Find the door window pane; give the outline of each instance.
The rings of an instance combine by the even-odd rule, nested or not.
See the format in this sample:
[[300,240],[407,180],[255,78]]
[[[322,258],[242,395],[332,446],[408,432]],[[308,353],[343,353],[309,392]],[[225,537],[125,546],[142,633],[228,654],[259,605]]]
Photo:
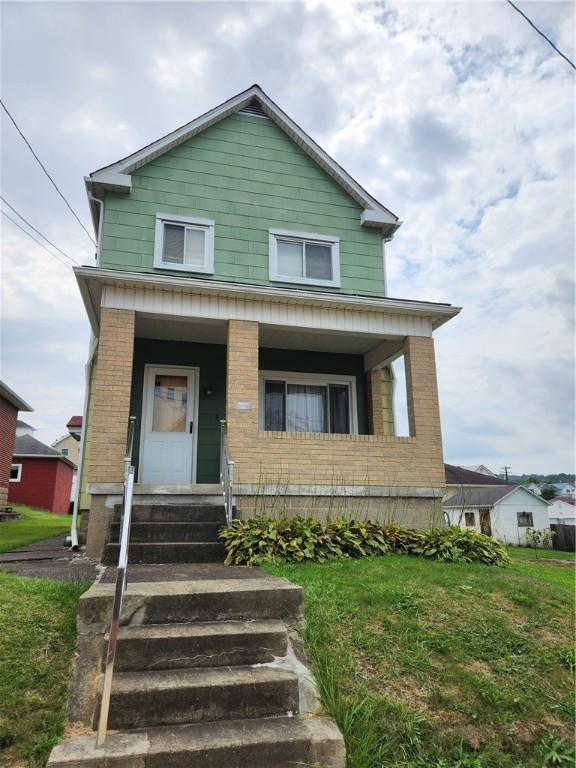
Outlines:
[[350,432],[349,413],[349,387],[346,385],[330,385],[329,389],[330,401],[330,429],[331,433],[340,434],[347,434]]
[[157,432],[186,432],[187,396],[188,377],[184,376],[179,376],[162,374],[155,377],[153,410],[152,431]]
[[306,277],[310,279],[327,280],[332,280],[332,249],[330,245],[318,244],[308,242],[306,245]]
[[304,277],[303,264],[303,243],[281,240],[277,240],[277,245],[278,273],[283,276],[300,277]]
[[162,261],[168,263],[183,264],[184,244],[185,230],[183,226],[165,223],[164,226],[164,235]]
[[267,381],[265,384],[265,429],[275,431],[285,431],[285,383],[282,381]]
[[204,262],[205,240],[206,233],[203,229],[190,228],[186,228],[184,263],[188,265],[203,266]]
[[286,399],[286,430],[296,432],[300,431],[309,432],[327,432],[327,399],[327,387],[323,386],[292,384],[288,383]]

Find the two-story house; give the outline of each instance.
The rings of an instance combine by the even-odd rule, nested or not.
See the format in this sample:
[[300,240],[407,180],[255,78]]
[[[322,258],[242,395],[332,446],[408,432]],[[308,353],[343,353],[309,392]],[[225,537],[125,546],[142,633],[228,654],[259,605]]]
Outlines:
[[[398,218],[368,193],[256,85],[131,155],[85,178],[98,245],[96,266],[74,269],[94,335],[90,357],[80,505],[88,522],[88,552],[101,554],[122,475],[128,417],[136,416],[135,455],[138,497],[158,494],[180,500],[199,488],[218,493],[222,422],[225,418],[230,456],[234,463],[234,493],[237,515],[347,512],[423,527],[442,520],[441,503],[445,485],[433,339],[433,331],[460,311],[452,305],[388,297],[384,248],[400,225]],[[393,430],[390,363],[403,355],[405,362],[410,435],[397,437]]]

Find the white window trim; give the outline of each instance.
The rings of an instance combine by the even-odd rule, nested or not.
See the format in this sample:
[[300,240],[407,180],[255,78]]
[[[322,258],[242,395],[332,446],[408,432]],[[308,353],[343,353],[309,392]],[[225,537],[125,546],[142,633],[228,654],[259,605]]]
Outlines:
[[[214,220],[192,217],[187,217],[165,213],[157,213],[155,227],[154,262],[154,269],[175,270],[195,273],[214,274],[214,232],[215,224]],[[167,263],[162,261],[164,234],[164,226],[171,223],[183,225],[205,231],[204,266]]]
[[[358,434],[357,396],[356,391],[356,377],[345,375],[287,372],[279,371],[259,371],[259,429],[265,431],[264,393],[265,389],[265,381],[280,381],[292,384],[324,386],[331,384],[349,385],[349,404],[350,426],[350,434],[354,435]],[[332,433],[316,433],[320,434],[334,434]]]
[[15,478],[10,477],[9,482],[13,483],[22,481],[21,480],[22,472],[22,464],[11,464],[11,472],[13,468],[17,468],[18,472],[17,477]]
[[65,447],[61,449],[61,452],[63,456],[68,457],[69,455],[69,448]]
[[[340,270],[339,238],[315,233],[305,233],[279,229],[269,229],[269,280],[278,282],[331,287],[341,287]],[[331,246],[332,266],[332,280],[326,280],[288,276],[279,274],[278,267],[277,238],[284,239],[290,239],[298,242],[305,241],[312,241]]]

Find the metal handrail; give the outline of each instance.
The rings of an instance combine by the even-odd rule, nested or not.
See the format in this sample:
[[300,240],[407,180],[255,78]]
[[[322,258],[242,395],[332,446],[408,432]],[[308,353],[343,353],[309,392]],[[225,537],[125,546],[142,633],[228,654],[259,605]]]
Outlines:
[[227,525],[230,525],[233,517],[233,475],[234,461],[230,460],[229,452],[226,420],[221,420],[221,435],[220,468],[220,478],[224,500],[225,513]]
[[132,505],[134,482],[134,467],[132,463],[132,456],[135,416],[130,416],[126,452],[124,462],[124,477],[120,542],[120,549],[118,562],[114,598],[105,667],[104,680],[96,742],[97,747],[103,746],[106,738],[111,691],[122,603],[127,581],[127,572]]

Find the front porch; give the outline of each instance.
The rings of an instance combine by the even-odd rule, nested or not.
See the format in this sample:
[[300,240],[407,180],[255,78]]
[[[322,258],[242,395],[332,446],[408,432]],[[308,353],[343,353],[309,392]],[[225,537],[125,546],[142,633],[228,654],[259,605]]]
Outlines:
[[[220,421],[226,419],[230,454],[234,464],[234,501],[238,515],[272,514],[357,515],[396,520],[415,527],[440,521],[444,476],[432,329],[457,311],[444,305],[424,305],[390,300],[313,296],[295,290],[289,297],[253,295],[232,285],[216,290],[201,281],[187,281],[186,289],[157,291],[158,286],[128,287],[115,274],[93,280],[92,269],[84,287],[97,299],[98,347],[92,371],[81,508],[89,511],[88,547],[92,554],[100,554],[119,487],[128,418],[136,415],[134,456],[141,493],[161,493],[172,502],[206,484],[218,488],[220,460]],[[394,432],[389,364],[404,355],[409,436],[399,437]]]

